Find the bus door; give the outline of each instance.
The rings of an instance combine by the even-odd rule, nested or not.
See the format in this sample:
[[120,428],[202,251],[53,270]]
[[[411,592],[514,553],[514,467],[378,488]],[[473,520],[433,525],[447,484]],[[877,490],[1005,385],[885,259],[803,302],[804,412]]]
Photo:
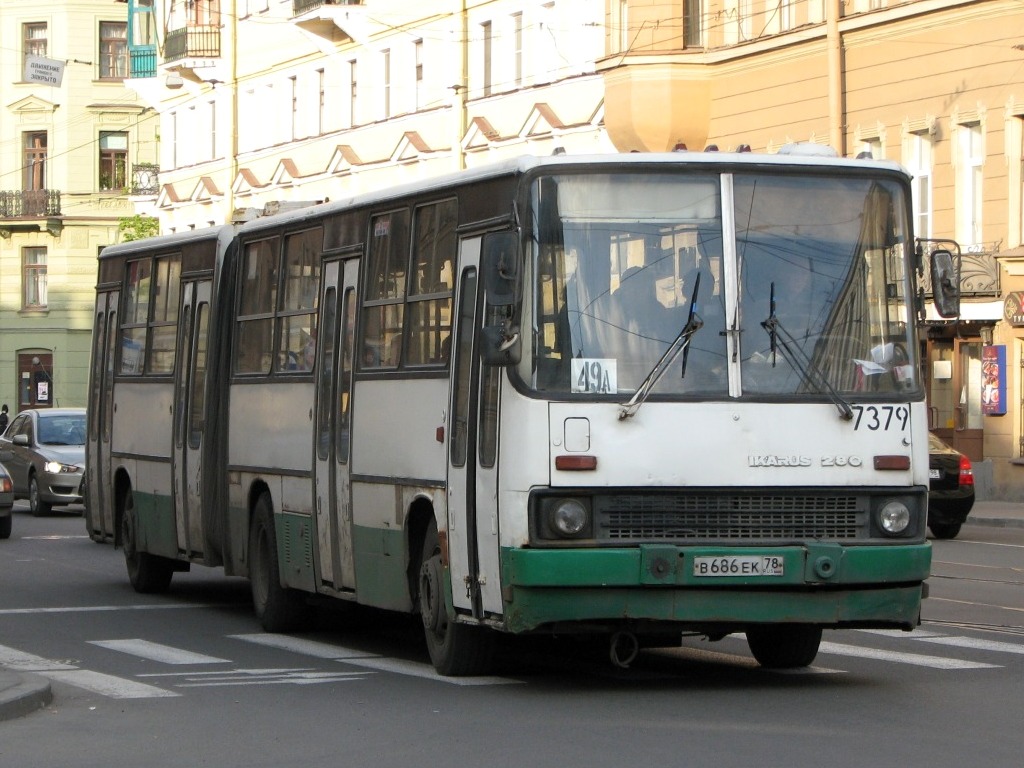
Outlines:
[[355,574],[352,544],[352,523],[349,450],[350,442],[351,385],[356,307],[356,288],[359,260],[351,259],[347,261],[331,261],[323,264],[323,282],[320,299],[321,311],[317,354],[314,447],[314,476],[316,500],[315,514],[317,557],[317,585],[339,591],[355,589]]
[[500,587],[497,488],[497,435],[498,393],[502,368],[481,366],[477,339],[483,302],[483,286],[478,274],[482,239],[477,237],[462,240],[453,345],[451,400],[449,411],[448,498],[448,546],[453,602],[456,607],[470,609],[475,617],[502,612]]
[[111,481],[111,431],[113,407],[113,383],[117,330],[118,290],[98,295],[94,329],[89,407],[88,461],[86,468],[86,512],[88,529],[92,537],[111,541],[115,538],[113,505],[110,497]]
[[202,520],[201,491],[202,480],[201,459],[204,436],[207,360],[211,284],[209,280],[187,282],[183,285],[175,385],[172,466],[174,506],[179,550],[191,557],[201,557],[205,550]]

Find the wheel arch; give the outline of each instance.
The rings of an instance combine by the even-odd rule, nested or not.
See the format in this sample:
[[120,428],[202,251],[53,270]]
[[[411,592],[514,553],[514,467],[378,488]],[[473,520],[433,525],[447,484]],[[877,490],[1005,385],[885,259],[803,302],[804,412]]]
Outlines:
[[[406,528],[407,577],[410,598],[415,614],[419,609],[418,597],[419,587],[419,574],[422,563],[422,550],[427,531],[431,521],[436,521],[435,507],[431,499],[423,496],[419,496],[411,502],[407,515]],[[447,556],[446,547],[442,546],[444,562],[447,562]],[[441,530],[439,523],[436,527]]]

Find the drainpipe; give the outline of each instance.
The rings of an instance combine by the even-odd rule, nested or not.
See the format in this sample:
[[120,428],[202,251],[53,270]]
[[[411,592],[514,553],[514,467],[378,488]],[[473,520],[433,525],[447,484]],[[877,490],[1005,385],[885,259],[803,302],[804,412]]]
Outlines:
[[830,0],[826,3],[827,25],[829,122],[830,130],[830,143],[842,158],[846,156],[844,98],[844,81],[842,43],[839,24],[843,0]]
[[233,185],[238,173],[239,97],[238,70],[238,14],[231,13],[231,40],[230,73],[229,79],[231,91],[231,123],[230,130],[231,140],[229,166],[229,176],[225,198],[227,202],[227,214],[224,223],[229,223],[233,220],[234,208],[234,198]]

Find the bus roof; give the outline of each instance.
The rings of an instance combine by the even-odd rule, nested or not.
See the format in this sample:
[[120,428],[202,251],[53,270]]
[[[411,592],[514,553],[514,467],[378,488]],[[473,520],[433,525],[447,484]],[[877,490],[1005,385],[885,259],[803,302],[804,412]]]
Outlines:
[[[575,155],[560,154],[545,156],[526,155],[457,172],[444,174],[356,195],[249,221],[239,227],[239,234],[257,232],[266,227],[299,222],[348,209],[422,193],[499,177],[521,175],[537,169],[612,167],[662,165],[681,167],[717,167],[775,169],[789,168],[849,170],[862,172],[867,168],[875,169],[884,175],[898,174],[909,178],[907,171],[898,163],[884,160],[840,158],[820,150],[832,151],[820,145],[798,144],[796,150],[787,153],[763,154],[748,152],[684,152]],[[802,153],[798,147],[812,147],[818,151]]]

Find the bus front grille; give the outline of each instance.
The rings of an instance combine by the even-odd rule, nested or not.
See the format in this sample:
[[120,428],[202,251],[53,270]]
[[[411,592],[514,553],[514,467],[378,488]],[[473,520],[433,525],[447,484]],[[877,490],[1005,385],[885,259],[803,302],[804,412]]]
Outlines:
[[596,539],[611,542],[724,540],[733,541],[793,540],[813,539],[824,540],[867,538],[869,534],[867,498],[856,495],[703,493],[699,494],[619,495],[595,498]]

